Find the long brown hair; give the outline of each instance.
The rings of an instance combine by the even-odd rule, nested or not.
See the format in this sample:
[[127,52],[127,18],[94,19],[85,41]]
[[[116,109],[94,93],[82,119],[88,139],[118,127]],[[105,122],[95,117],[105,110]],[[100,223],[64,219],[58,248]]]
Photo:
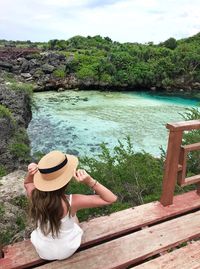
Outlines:
[[65,202],[69,216],[70,216],[70,205],[65,195],[65,191],[67,186],[66,184],[65,186],[57,190],[48,192],[37,190],[39,189],[34,189],[32,192],[31,196],[30,211],[30,215],[32,220],[36,227],[39,225],[40,228],[44,235],[48,235],[50,232],[54,238],[56,236],[58,235],[61,224],[61,220],[63,216],[64,212],[63,206],[62,204],[62,200]]

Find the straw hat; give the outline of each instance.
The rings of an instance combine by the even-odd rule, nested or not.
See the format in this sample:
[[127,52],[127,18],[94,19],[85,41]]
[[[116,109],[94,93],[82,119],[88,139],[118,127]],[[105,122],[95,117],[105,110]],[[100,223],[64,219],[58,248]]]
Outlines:
[[38,164],[38,170],[34,175],[34,184],[37,189],[43,191],[53,191],[61,188],[68,183],[73,176],[74,170],[75,169],[77,168],[78,164],[78,158],[72,155],[64,154],[62,152],[58,151],[53,151],[43,156],[45,157],[42,157]]

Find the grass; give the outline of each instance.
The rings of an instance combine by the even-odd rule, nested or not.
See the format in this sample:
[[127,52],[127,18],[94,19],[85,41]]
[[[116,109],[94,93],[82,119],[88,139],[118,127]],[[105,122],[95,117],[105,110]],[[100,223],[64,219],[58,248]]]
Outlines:
[[2,177],[6,175],[7,173],[7,172],[6,168],[2,165],[0,165],[0,177]]
[[62,69],[57,69],[53,71],[53,75],[58,78],[64,78],[65,76],[65,71]]
[[16,232],[14,229],[13,230],[11,226],[10,228],[9,228],[5,231],[1,232],[3,231],[0,231],[0,245],[2,245],[3,246],[8,244],[11,243],[12,239]]
[[22,195],[18,196],[12,199],[11,202],[12,204],[21,208],[22,209],[26,209],[28,206],[28,200],[26,196],[25,195]]
[[20,159],[27,160],[28,162],[30,154],[30,150],[29,146],[24,143],[19,143],[15,142],[9,145],[9,147],[10,153],[15,157]]
[[0,206],[0,217],[2,217],[4,215],[5,211],[5,209],[3,203],[1,201]]
[[14,135],[12,139],[12,140],[8,146],[10,152],[14,157],[27,162],[30,161],[30,148],[29,143],[28,136],[25,129],[23,128],[19,128]]
[[26,227],[25,216],[17,216],[16,221],[16,223],[19,229],[19,231],[23,231]]
[[30,83],[23,83],[19,82],[15,82],[11,84],[10,83],[9,88],[10,90],[19,91],[23,91],[27,93],[28,95],[32,96],[33,94],[33,89],[34,85]]
[[0,118],[6,118],[13,119],[12,113],[8,108],[3,105],[0,105]]

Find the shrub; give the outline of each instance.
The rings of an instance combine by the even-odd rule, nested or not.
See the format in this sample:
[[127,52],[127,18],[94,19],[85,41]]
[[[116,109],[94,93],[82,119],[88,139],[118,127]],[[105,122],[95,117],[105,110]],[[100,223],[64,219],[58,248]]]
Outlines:
[[29,160],[30,149],[29,146],[23,143],[13,143],[9,145],[10,152],[14,157],[19,158],[22,160]]
[[28,136],[25,129],[23,128],[19,128],[16,132],[10,143],[8,147],[10,152],[15,158],[19,159],[19,161],[30,161],[30,152],[29,141]]
[[19,231],[23,231],[26,227],[25,216],[18,215],[16,219],[16,223],[18,227]]
[[[104,215],[140,204],[145,202],[159,199],[161,193],[162,177],[163,173],[162,169],[163,165],[162,160],[155,158],[146,152],[134,153],[132,143],[129,137],[126,137],[124,145],[120,140],[117,146],[112,150],[108,149],[105,144],[101,144],[101,153],[95,158],[91,158],[85,157],[80,160],[81,165],[86,168],[93,177],[113,191],[118,197],[118,201],[115,203],[107,207],[83,210],[77,213],[81,221],[91,216],[95,216]],[[84,186],[72,182],[70,188],[73,193],[80,193],[78,192],[89,194],[90,190]]]
[[3,105],[0,105],[0,117],[8,118],[12,119],[13,117],[11,112],[8,108]]
[[53,71],[53,75],[58,78],[64,78],[65,76],[65,71],[62,69],[57,69]]
[[20,209],[26,209],[28,205],[28,200],[26,196],[25,195],[22,195],[18,196],[12,199],[11,203],[16,206],[20,207]]
[[11,228],[9,228],[5,231],[0,231],[0,245],[6,245],[10,243],[11,243],[12,239],[15,234],[15,230]]
[[16,91],[23,91],[27,93],[28,95],[32,96],[33,92],[33,84],[29,83],[13,82],[15,83],[13,83],[9,85],[9,89]]

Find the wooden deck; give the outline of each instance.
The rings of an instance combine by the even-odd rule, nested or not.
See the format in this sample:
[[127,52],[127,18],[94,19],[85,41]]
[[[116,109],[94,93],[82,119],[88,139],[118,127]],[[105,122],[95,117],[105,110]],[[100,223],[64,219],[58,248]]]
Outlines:
[[[200,175],[196,175],[191,178],[186,178],[186,170],[187,152],[200,149],[200,143],[185,146],[181,146],[183,130],[200,129],[200,120],[166,125],[170,130],[165,170],[163,180],[163,187],[161,200],[114,213],[109,216],[101,217],[82,223],[81,226],[84,231],[82,243],[78,251],[71,258],[61,261],[50,261],[41,260],[35,251],[29,240],[10,245],[4,248],[4,257],[0,259],[0,269],[26,268],[57,269],[100,269],[123,268],[148,269],[200,269],[200,179]],[[182,186],[194,183],[197,184],[197,189],[174,197],[174,190],[176,181]]]
[[[109,216],[101,217],[92,220],[81,224],[84,231],[83,241],[79,250],[70,258],[63,261],[56,261],[48,262],[40,259],[34,249],[29,240],[7,246],[4,250],[4,258],[0,259],[0,269],[25,268],[47,268],[51,269],[63,268],[78,269],[89,268],[93,269],[124,268],[150,269],[157,268],[184,268],[181,261],[183,256],[186,262],[190,264],[190,269],[195,268],[200,268],[200,259],[198,259],[200,252],[200,241],[195,242],[181,248],[176,249],[180,244],[200,239],[200,197],[195,190],[181,195],[175,196],[173,205],[164,207],[159,201],[146,204],[133,208],[114,213]],[[171,266],[163,267],[163,264],[171,264]],[[174,260],[175,258],[176,263],[169,262]],[[177,255],[181,256],[176,260]]]

